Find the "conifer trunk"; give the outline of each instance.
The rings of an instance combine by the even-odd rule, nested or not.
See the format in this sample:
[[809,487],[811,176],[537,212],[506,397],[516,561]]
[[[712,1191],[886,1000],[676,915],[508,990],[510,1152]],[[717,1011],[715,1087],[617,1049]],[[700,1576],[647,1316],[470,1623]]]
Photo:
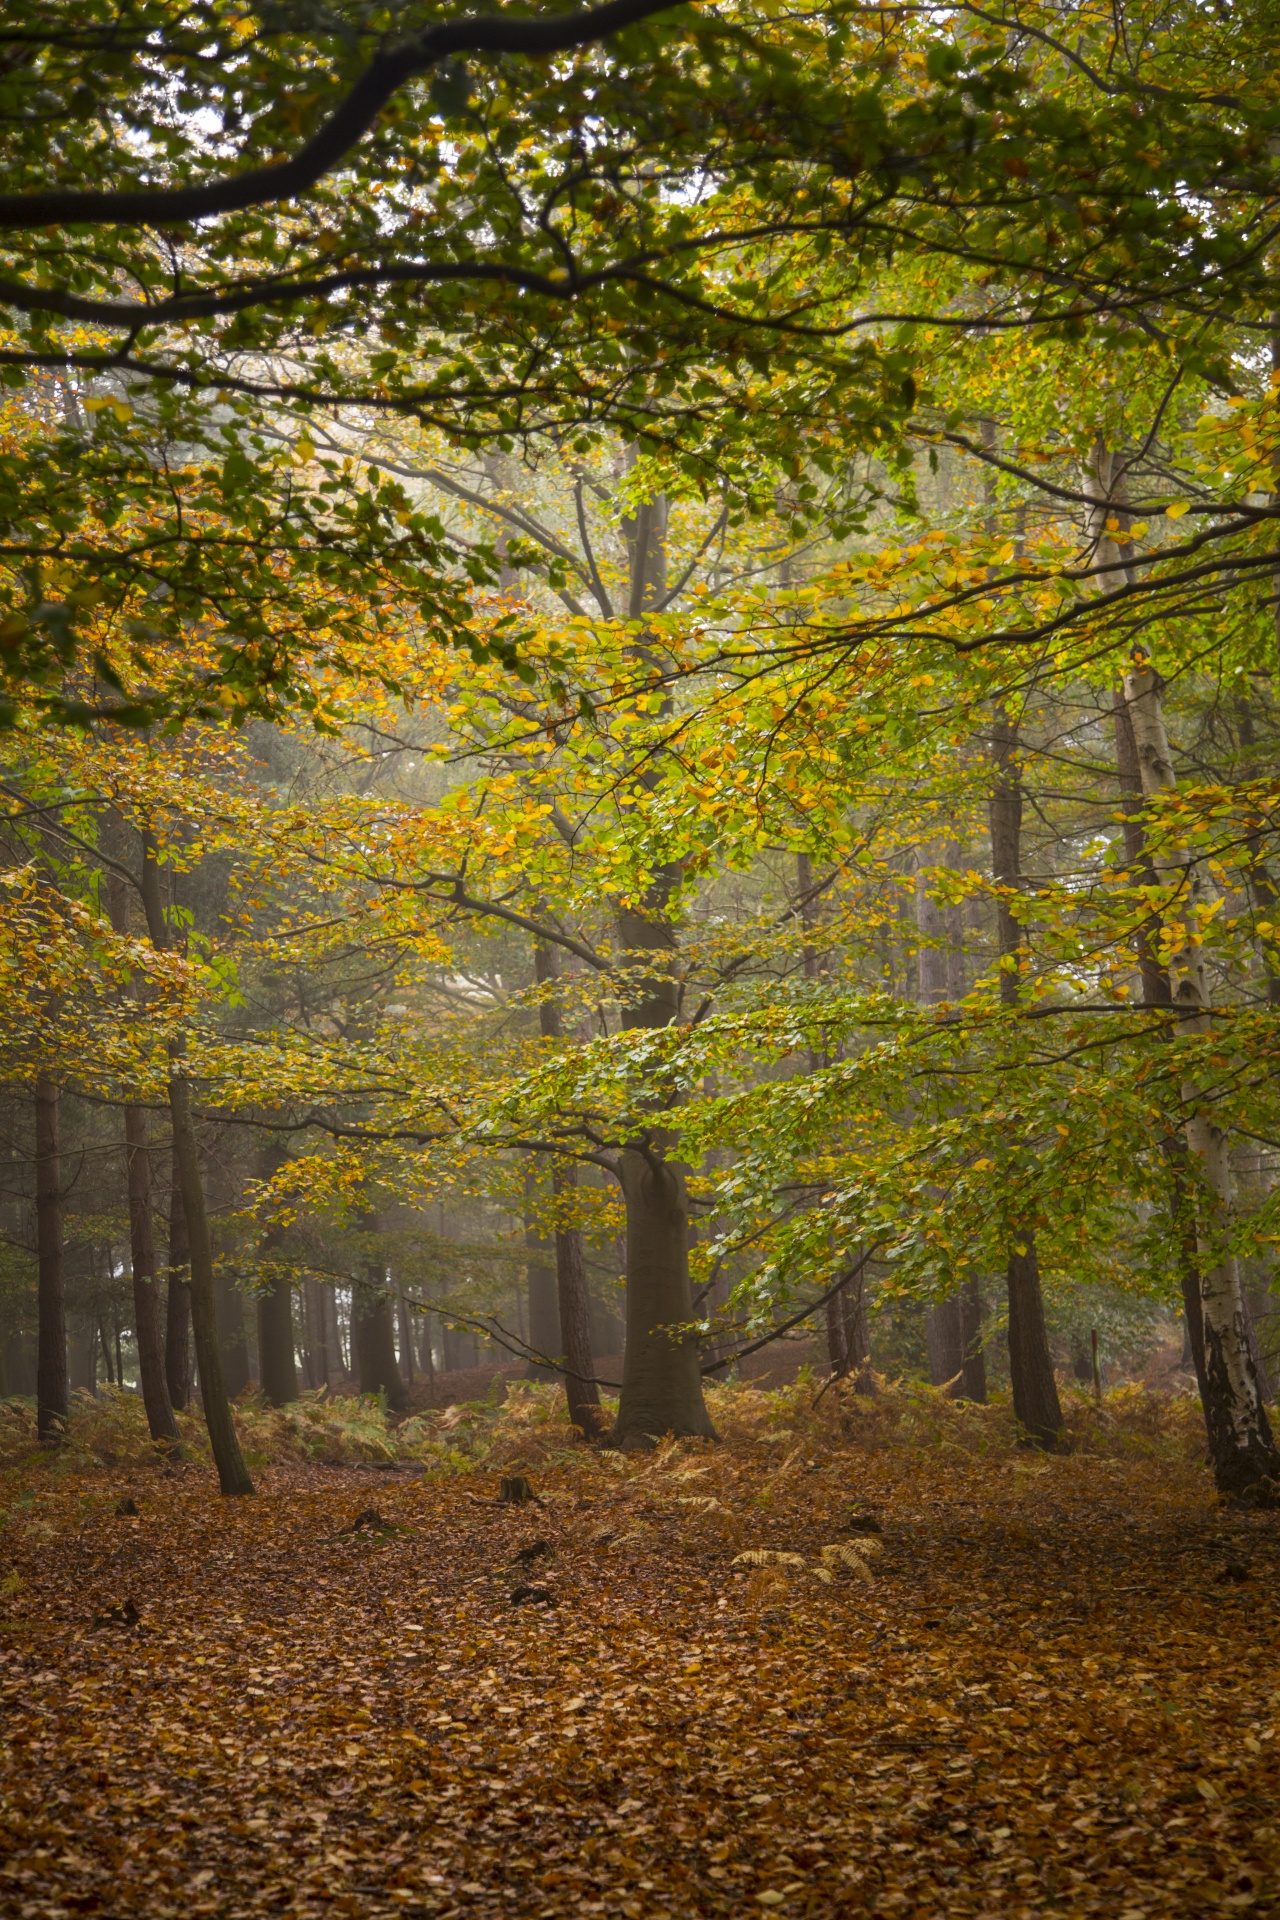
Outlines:
[[[1250,1344],[1246,1309],[1237,1260],[1222,1244],[1229,1227],[1233,1196],[1227,1134],[1217,1124],[1211,1097],[1190,1078],[1183,1085],[1184,1136],[1189,1163],[1197,1175],[1194,1209],[1199,1256],[1204,1410],[1216,1483],[1224,1494],[1272,1503],[1277,1497],[1280,1464],[1264,1406]],[[1188,850],[1174,847],[1158,855],[1155,865],[1162,881],[1180,886],[1180,913],[1188,930],[1187,942],[1170,967],[1171,1002],[1180,1015],[1182,1032],[1197,1033],[1209,1030],[1209,1007],[1201,948],[1194,934],[1200,906],[1208,904],[1208,884],[1201,864]],[[1123,686],[1146,799],[1176,791],[1176,777],[1165,729],[1159,679],[1144,658],[1137,659]]]
[[38,1275],[38,1317],[36,1385],[38,1439],[53,1442],[65,1434],[69,1401],[65,1307],[59,1114],[61,1090],[43,1075],[37,1082],[35,1092],[35,1198]]
[[180,1441],[166,1382],[164,1340],[161,1323],[157,1269],[147,1115],[144,1108],[126,1105],[123,1116],[129,1208],[133,1306],[141,1388],[150,1436],[172,1456],[180,1453]]

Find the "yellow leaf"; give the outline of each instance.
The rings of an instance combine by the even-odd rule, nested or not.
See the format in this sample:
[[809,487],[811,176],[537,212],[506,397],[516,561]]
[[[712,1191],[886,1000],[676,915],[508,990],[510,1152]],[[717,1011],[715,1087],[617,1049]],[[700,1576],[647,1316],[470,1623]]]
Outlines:
[[1177,519],[1185,515],[1189,510],[1190,502],[1180,501],[1169,504],[1164,511],[1167,519]]

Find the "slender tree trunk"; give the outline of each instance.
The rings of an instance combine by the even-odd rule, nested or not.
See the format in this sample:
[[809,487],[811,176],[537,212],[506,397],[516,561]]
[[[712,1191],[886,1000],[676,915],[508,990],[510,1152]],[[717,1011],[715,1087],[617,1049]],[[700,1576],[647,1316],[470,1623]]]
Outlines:
[[[1028,1438],[1041,1447],[1058,1447],[1063,1444],[1064,1426],[1045,1325],[1041,1281],[1032,1222],[1014,1219],[1011,1226],[1006,1272],[1009,1305],[1008,1346],[1015,1413]],[[1022,783],[1019,769],[1017,729],[1003,708],[997,708],[993,720],[989,821],[994,879],[997,885],[997,944],[1001,967],[1000,989],[1003,1005],[1017,1007],[1019,1000],[1018,979],[1024,951],[1022,930],[1014,905],[1021,882]]]
[[[141,1389],[150,1435],[172,1458],[181,1454],[180,1442],[166,1378],[165,1347],[157,1272],[148,1116],[145,1108],[126,1103],[123,1114],[127,1190],[129,1206],[133,1304]],[[125,879],[113,871],[107,883],[107,906],[112,925],[117,934],[129,933],[129,901]],[[141,1005],[136,977],[130,990]],[[115,816],[116,827],[122,829],[123,823]]]
[[[926,872],[918,868],[914,892],[916,929],[919,943],[917,950],[918,999],[923,1006],[937,1006],[949,999],[948,932],[945,913],[929,893]],[[934,1386],[949,1385],[953,1397],[966,1394],[964,1311],[958,1290],[929,1307],[926,1313],[926,1340],[931,1382]]]
[[141,1388],[150,1435],[172,1457],[180,1454],[180,1441],[165,1377],[165,1351],[160,1314],[147,1114],[144,1108],[129,1105],[123,1113],[129,1207],[133,1305]]
[[526,1279],[529,1330],[528,1343],[532,1350],[527,1369],[528,1379],[548,1381],[558,1378],[557,1362],[563,1353],[557,1290],[557,1276],[549,1257],[551,1250],[536,1217],[538,1184],[536,1170],[530,1166],[525,1173],[525,1215]]
[[[192,1112],[190,1086],[184,1067],[184,1042],[179,1038],[169,1042],[169,1099],[177,1189],[181,1197],[188,1251],[190,1308],[204,1417],[222,1493],[227,1496],[251,1495],[255,1490],[242,1456],[223,1377],[216,1316],[214,1266],[197,1139]],[[161,894],[159,865],[150,832],[143,832],[142,898],[151,942],[159,951],[168,947],[168,933]]]
[[825,1312],[828,1359],[834,1377],[843,1378],[849,1370],[849,1357],[844,1298],[839,1292],[827,1301]]
[[[1179,1137],[1168,1141],[1163,1152],[1169,1174],[1171,1215],[1185,1326],[1203,1404],[1206,1389],[1199,1251],[1195,1233],[1193,1182],[1187,1162],[1185,1141]],[[1145,797],[1136,739],[1123,687],[1113,694],[1117,777],[1124,809],[1122,825],[1126,864],[1136,885],[1155,887],[1159,879],[1149,853],[1141,813]],[[1160,919],[1152,914],[1140,923],[1133,938],[1143,1006],[1172,1006],[1172,992],[1169,975],[1159,960]]]
[[867,1271],[864,1264],[859,1270],[854,1280],[845,1287],[840,1295],[844,1308],[844,1334],[848,1368],[853,1380],[855,1392],[866,1397],[874,1396],[877,1391],[872,1365],[870,1330],[866,1291]]
[[411,1315],[404,1291],[400,1290],[397,1297],[401,1369],[407,1389],[412,1390],[414,1378],[414,1347]]
[[[295,1347],[293,1288],[285,1277],[276,1274],[257,1295],[259,1387],[271,1406],[282,1406],[297,1400],[299,1391]],[[262,1151],[258,1171],[260,1180],[270,1181],[285,1162],[286,1156],[277,1146],[269,1146]],[[272,1225],[263,1237],[259,1250],[268,1260],[284,1239],[280,1229]]]
[[165,1376],[171,1406],[179,1410],[186,1408],[191,1400],[191,1319],[189,1275],[190,1253],[177,1166],[177,1158],[174,1152],[172,1159],[167,1268],[168,1280],[165,1337]]
[[329,1325],[331,1305],[328,1287],[319,1282],[314,1282],[317,1320],[317,1368],[319,1376],[318,1385],[328,1389],[332,1362],[329,1340]]
[[254,1488],[242,1455],[224,1379],[216,1311],[215,1276],[196,1134],[191,1111],[190,1085],[183,1070],[180,1048],[171,1047],[169,1099],[178,1172],[189,1246],[190,1306],[203,1411],[222,1493],[227,1496],[252,1495]]
[[[573,1195],[577,1186],[577,1168],[567,1161],[553,1166],[552,1189],[555,1218],[555,1344],[540,1350],[562,1357],[569,1422],[589,1440],[598,1439],[604,1426],[595,1379],[590,1337],[590,1305],[583,1238],[570,1216]],[[563,1037],[559,1004],[549,990],[539,1004],[540,1034],[545,1041],[557,1042]],[[551,947],[540,941],[535,947],[535,979],[550,990],[556,979],[555,958]],[[534,1311],[533,1271],[531,1267],[529,1300],[531,1325]]]
[[[589,1441],[599,1438],[604,1424],[595,1377],[590,1335],[590,1303],[582,1232],[575,1226],[558,1224],[555,1231],[557,1298],[557,1314],[561,1334],[566,1396],[569,1420]],[[553,1174],[553,1188],[558,1209],[577,1186],[576,1168],[558,1165]]]
[[[1183,1085],[1184,1135],[1189,1160],[1198,1175],[1195,1208],[1199,1252],[1205,1417],[1216,1482],[1223,1493],[1270,1503],[1276,1499],[1280,1468],[1252,1357],[1238,1261],[1223,1245],[1230,1223],[1232,1187],[1227,1133],[1217,1125],[1211,1098],[1189,1078]],[[1179,888],[1179,912],[1188,930],[1188,941],[1170,969],[1173,1007],[1181,1014],[1181,1030],[1189,1035],[1209,1031],[1209,1005],[1201,950],[1194,933],[1200,907],[1208,903],[1208,885],[1201,863],[1187,850],[1174,847],[1158,855],[1155,865],[1162,881]],[[1176,790],[1176,777],[1164,724],[1160,681],[1143,659],[1125,679],[1125,699],[1132,724],[1145,796],[1150,799]]]
[[38,1079],[35,1092],[35,1175],[38,1276],[38,1323],[36,1386],[38,1439],[53,1442],[65,1434],[69,1404],[66,1334],[59,1123],[60,1091],[47,1077]]
[[985,1315],[980,1282],[977,1275],[970,1275],[963,1283],[958,1296],[962,1352],[962,1373],[957,1396],[984,1405],[988,1396],[984,1344],[984,1323]]

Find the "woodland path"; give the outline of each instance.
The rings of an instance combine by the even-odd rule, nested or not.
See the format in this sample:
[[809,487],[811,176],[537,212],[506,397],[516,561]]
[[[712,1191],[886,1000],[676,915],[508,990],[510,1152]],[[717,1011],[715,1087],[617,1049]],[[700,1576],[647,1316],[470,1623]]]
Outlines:
[[[17,1916],[626,1915],[1104,1915],[1114,1920],[1280,1910],[1280,1667],[1277,1663],[1277,1519],[1220,1512],[1201,1470],[1164,1460],[973,1458],[956,1449],[784,1448],[745,1444],[540,1470],[544,1509],[496,1505],[497,1478],[268,1467],[254,1500],[220,1502],[207,1469],[51,1473],[44,1465],[5,1474],[1,1912]],[[747,1547],[818,1554],[871,1516],[883,1527],[873,1578],[729,1565]],[[370,1504],[404,1531],[338,1533]],[[556,1604],[510,1603],[520,1582],[549,1588]],[[92,1625],[129,1600],[139,1623]],[[517,1552],[552,1542],[523,1569]]]

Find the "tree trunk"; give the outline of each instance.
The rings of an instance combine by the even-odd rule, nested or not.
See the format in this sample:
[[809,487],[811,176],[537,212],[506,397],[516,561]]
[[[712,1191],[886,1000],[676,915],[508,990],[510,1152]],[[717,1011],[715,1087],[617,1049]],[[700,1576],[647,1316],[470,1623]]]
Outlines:
[[123,1115],[129,1208],[133,1304],[141,1389],[151,1439],[161,1444],[172,1458],[180,1454],[180,1441],[165,1377],[165,1352],[160,1315],[147,1115],[144,1108],[128,1105]]
[[323,1283],[313,1281],[317,1326],[317,1342],[316,1359],[319,1378],[317,1384],[325,1389],[329,1386],[332,1361],[329,1337],[329,1328],[331,1305],[329,1290]]
[[854,1279],[842,1291],[839,1297],[843,1303],[844,1339],[848,1370],[853,1379],[855,1393],[872,1397],[877,1391],[872,1368],[870,1332],[866,1295],[867,1269],[863,1264]]
[[[132,1288],[140,1383],[150,1435],[172,1458],[180,1455],[180,1442],[167,1382],[156,1257],[148,1117],[145,1108],[127,1103],[123,1111],[127,1193],[129,1205]],[[126,883],[121,873],[111,872],[107,882],[107,904],[112,926],[119,935],[129,932],[129,902]],[[139,1000],[136,978],[131,989]]]
[[960,1384],[964,1366],[964,1342],[961,1321],[961,1304],[959,1295],[955,1292],[929,1310],[926,1319],[926,1340],[931,1384],[936,1387],[949,1386],[953,1391]]
[[[928,892],[926,873],[917,866],[914,893],[915,918],[918,938],[917,955],[918,1000],[922,1006],[939,1005],[948,999],[947,931],[944,913]],[[960,1298],[955,1292],[926,1309],[926,1341],[931,1385],[959,1384],[964,1362]]]
[[352,1294],[352,1342],[361,1395],[384,1394],[387,1406],[397,1412],[405,1410],[408,1397],[396,1363],[392,1304],[385,1287],[385,1274],[381,1268],[371,1266],[369,1284],[354,1286]]
[[[1193,1186],[1183,1138],[1168,1140],[1163,1151],[1170,1178],[1170,1207],[1186,1332],[1202,1401],[1206,1395],[1199,1253],[1195,1232]],[[1141,811],[1145,798],[1136,739],[1123,686],[1113,694],[1117,776],[1124,808],[1122,826],[1126,864],[1135,884],[1154,888],[1159,880],[1148,850]],[[1141,922],[1133,937],[1143,1006],[1170,1006],[1173,1001],[1169,975],[1159,961],[1160,918],[1153,913]]]
[[837,1293],[827,1301],[825,1312],[828,1358],[833,1376],[843,1378],[849,1369],[849,1357],[843,1293]]
[[[533,1264],[529,1268],[530,1343],[537,1349],[562,1360],[569,1421],[590,1441],[599,1438],[604,1425],[595,1378],[590,1336],[590,1302],[582,1235],[571,1219],[572,1196],[577,1186],[577,1169],[571,1162],[555,1163],[551,1176],[555,1216],[555,1292],[546,1315],[548,1333],[554,1319],[554,1343],[543,1346],[533,1337],[535,1298]],[[554,1043],[562,1038],[560,1007],[549,991],[539,1003],[540,1036]],[[540,940],[534,950],[535,979],[550,990],[557,973],[553,948]],[[535,1192],[526,1181],[527,1204]]]
[[526,1277],[530,1356],[526,1378],[545,1381],[558,1379],[557,1362],[563,1353],[557,1290],[557,1275],[551,1264],[550,1249],[536,1217],[537,1195],[537,1175],[531,1166],[525,1172],[525,1217]]
[[1063,1422],[1052,1365],[1047,1363],[1048,1350],[1039,1267],[1033,1239],[1021,1247],[1015,1246],[1008,1259],[1008,1341],[1015,1418],[1026,1434],[1039,1445],[1054,1446],[1062,1444]]
[[219,1262],[215,1267],[216,1313],[225,1387],[229,1398],[235,1400],[251,1384],[252,1374],[242,1295],[226,1265]]
[[169,1096],[176,1158],[189,1247],[189,1294],[202,1406],[222,1493],[227,1496],[251,1495],[254,1490],[239,1444],[223,1374],[217,1321],[214,1268],[197,1142],[191,1111],[190,1087],[182,1067],[177,1045],[171,1049]]
[[984,1308],[978,1276],[972,1275],[965,1280],[958,1295],[962,1350],[962,1375],[956,1391],[956,1397],[985,1405],[987,1397],[987,1380],[983,1339],[984,1323]]
[[697,1335],[681,1331],[692,1319],[688,1264],[688,1221],[683,1170],[655,1150],[627,1146],[619,1156],[619,1175],[625,1201],[628,1254],[625,1351],[622,1388],[613,1445],[644,1444],[670,1433],[715,1438],[703,1397]]
[[[590,1306],[582,1231],[574,1226],[557,1224],[555,1236],[556,1252],[557,1314],[561,1335],[569,1423],[580,1430],[588,1441],[599,1438],[604,1424],[595,1377],[590,1337]],[[557,1204],[576,1187],[576,1168],[556,1167],[552,1178]]]
[[[1211,1098],[1189,1078],[1183,1084],[1184,1134],[1189,1160],[1198,1177],[1195,1212],[1200,1274],[1205,1419],[1216,1482],[1221,1492],[1251,1500],[1274,1501],[1280,1468],[1250,1348],[1245,1305],[1236,1256],[1223,1248],[1232,1206],[1232,1186],[1227,1135],[1217,1126]],[[1162,882],[1178,885],[1188,941],[1169,970],[1173,1005],[1181,1015],[1181,1032],[1194,1035],[1209,1030],[1209,1011],[1201,948],[1193,932],[1199,921],[1198,909],[1209,903],[1209,889],[1202,865],[1186,848],[1170,847],[1154,862]],[[1125,678],[1125,698],[1132,725],[1145,797],[1150,799],[1176,790],[1176,778],[1164,724],[1160,681],[1142,659]]]
[[[625,1202],[627,1258],[625,1355],[618,1415],[610,1440],[615,1445],[641,1444],[667,1433],[715,1437],[703,1395],[697,1335],[670,1331],[692,1321],[688,1258],[689,1229],[684,1169],[666,1158],[662,1136],[655,1131],[647,1140],[626,1146],[618,1156],[617,1171]],[[672,1023],[678,1011],[678,990],[672,973],[664,971],[630,982],[635,1001],[623,1008],[623,1026],[654,1030]],[[618,914],[618,928],[631,970],[642,955],[675,952],[674,930],[658,916],[627,910]],[[675,877],[666,874],[655,885],[664,899]]]
[[299,1391],[295,1350],[293,1315],[293,1289],[287,1281],[277,1278],[257,1298],[259,1360],[259,1385],[264,1396],[271,1405],[279,1407],[297,1400]]
[[165,1375],[170,1404],[177,1410],[187,1408],[191,1398],[191,1315],[189,1278],[189,1246],[175,1152],[172,1160],[167,1269],[168,1278],[165,1341]]
[[[176,1039],[169,1043],[169,1099],[177,1190],[181,1196],[189,1263],[189,1297],[203,1412],[222,1494],[229,1497],[253,1494],[254,1488],[242,1456],[223,1377],[216,1316],[214,1267],[198,1147],[191,1107],[190,1085],[183,1066],[184,1041]],[[151,942],[160,951],[169,945],[160,887],[160,871],[152,836],[143,832],[142,898]]]
[[68,1412],[68,1379],[63,1259],[63,1232],[59,1124],[60,1090],[43,1076],[37,1082],[35,1094],[35,1178],[38,1273],[38,1323],[36,1385],[38,1439],[56,1441],[65,1434]]
[[[1063,1445],[1064,1426],[1045,1326],[1040,1273],[1032,1223],[1013,1219],[1006,1271],[1009,1305],[1008,1346],[1015,1413],[1030,1441],[1047,1448]],[[997,944],[1000,962],[1000,994],[1003,1005],[1012,1008],[1019,1004],[1018,978],[1025,950],[1021,926],[1014,905],[1021,882],[1022,785],[1018,762],[1018,732],[1005,710],[997,706],[993,719],[992,746],[993,775],[988,806],[993,872],[997,888]]]
[[[258,1368],[259,1388],[270,1405],[278,1407],[296,1401],[299,1391],[295,1346],[293,1289],[287,1279],[277,1275],[269,1278],[265,1287],[257,1296]],[[279,1172],[287,1157],[279,1146],[272,1144],[261,1150],[258,1167],[259,1180],[269,1181]],[[271,1253],[279,1248],[284,1236],[279,1227],[272,1224],[265,1233],[259,1247],[259,1258],[265,1255],[269,1267]]]
[[397,1305],[401,1370],[407,1389],[411,1390],[414,1378],[414,1346],[411,1314],[405,1294],[402,1289],[397,1295]]

